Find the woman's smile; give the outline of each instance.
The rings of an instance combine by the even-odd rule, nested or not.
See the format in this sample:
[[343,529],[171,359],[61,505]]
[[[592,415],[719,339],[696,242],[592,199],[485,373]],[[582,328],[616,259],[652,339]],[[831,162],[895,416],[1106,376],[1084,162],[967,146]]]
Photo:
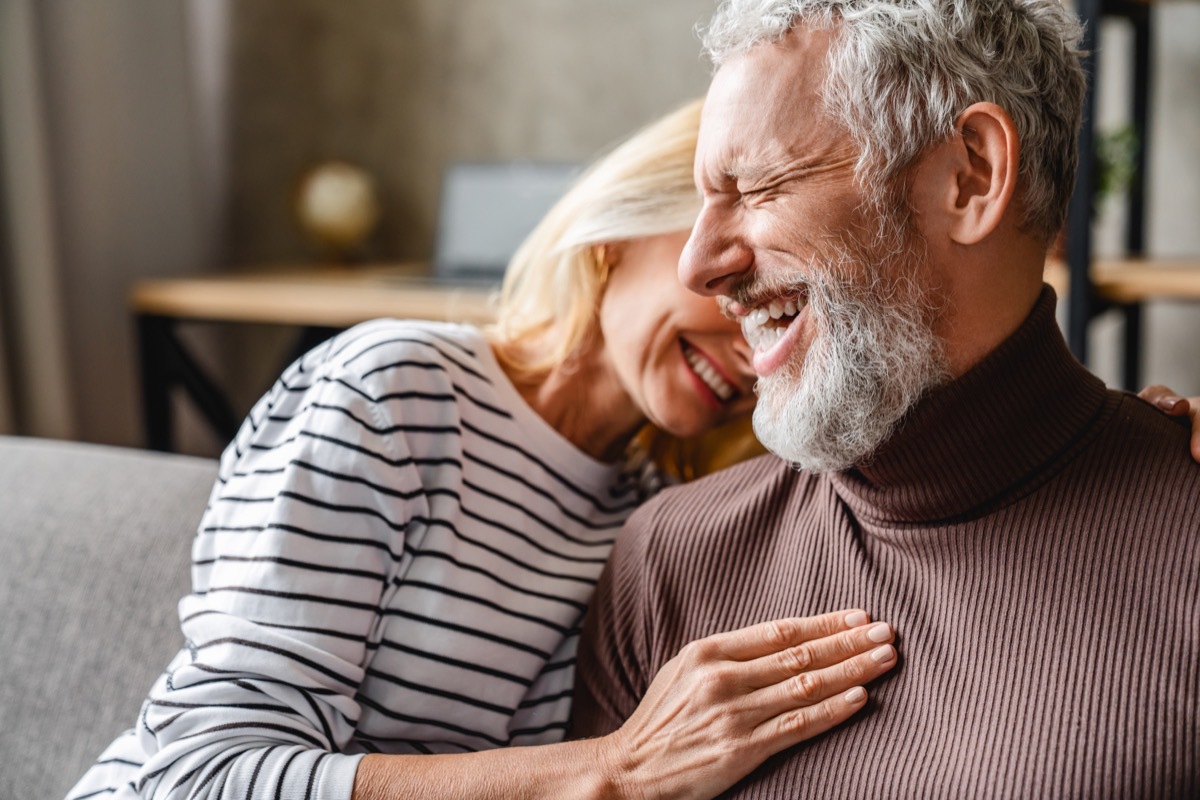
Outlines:
[[699,385],[700,395],[718,411],[723,410],[724,406],[739,396],[740,392],[731,380],[724,373],[719,364],[710,358],[707,354],[681,337],[679,342],[682,355],[691,375]]

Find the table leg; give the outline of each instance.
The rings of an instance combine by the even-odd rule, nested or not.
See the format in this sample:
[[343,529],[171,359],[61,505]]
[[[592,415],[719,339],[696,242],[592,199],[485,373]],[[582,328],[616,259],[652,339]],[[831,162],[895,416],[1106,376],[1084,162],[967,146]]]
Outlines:
[[239,425],[239,417],[219,388],[190,354],[175,334],[172,318],[150,315],[138,315],[138,332],[147,446],[152,449],[168,451],[172,449],[172,413],[170,393],[173,386],[180,385],[222,442],[233,439]]
[[170,451],[172,447],[172,412],[170,404],[170,383],[169,370],[161,343],[172,335],[172,320],[165,317],[138,314],[136,332],[139,356],[144,433],[146,447],[160,451]]

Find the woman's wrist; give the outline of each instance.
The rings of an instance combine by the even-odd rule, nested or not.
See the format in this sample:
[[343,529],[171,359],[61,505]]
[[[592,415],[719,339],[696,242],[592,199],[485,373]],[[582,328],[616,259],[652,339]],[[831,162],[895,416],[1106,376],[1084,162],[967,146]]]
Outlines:
[[601,798],[615,798],[621,800],[642,800],[647,795],[637,785],[628,750],[624,745],[619,733],[613,733],[592,739],[581,740],[575,744],[589,744],[596,748],[592,763],[596,766],[597,781],[596,794],[591,796]]

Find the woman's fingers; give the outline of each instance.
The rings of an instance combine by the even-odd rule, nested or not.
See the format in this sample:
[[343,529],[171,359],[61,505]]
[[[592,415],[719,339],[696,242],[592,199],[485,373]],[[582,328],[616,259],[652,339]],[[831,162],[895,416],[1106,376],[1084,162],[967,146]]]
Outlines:
[[747,702],[757,707],[765,722],[777,717],[787,718],[794,717],[796,712],[833,700],[833,704],[827,704],[825,712],[840,708],[838,697],[879,677],[897,664],[897,652],[892,644],[875,644],[866,651],[824,667],[804,670],[776,683],[758,690],[747,696]]
[[1176,415],[1186,413],[1189,409],[1189,401],[1168,387],[1161,385],[1151,385],[1142,389],[1138,394],[1140,398],[1154,405],[1166,413]]
[[806,672],[832,666],[858,655],[873,651],[882,645],[889,644],[894,640],[894,633],[889,623],[877,622],[800,644],[762,657],[749,664],[742,674],[747,683],[747,687],[752,689],[776,684]]
[[1200,463],[1200,397],[1189,398],[1190,408],[1188,412],[1191,422],[1192,428],[1191,439],[1191,453],[1194,460]]
[[1190,419],[1191,423],[1191,430],[1190,449],[1193,459],[1200,462],[1200,397],[1185,398],[1184,402],[1187,406],[1186,412]]
[[868,696],[864,687],[857,686],[812,705],[796,708],[780,714],[763,724],[756,733],[764,742],[764,750],[770,755],[819,735],[843,722],[864,707]]
[[1200,397],[1184,398],[1168,387],[1160,385],[1152,385],[1140,390],[1138,396],[1168,414],[1178,416],[1187,415],[1191,423],[1190,451],[1194,460],[1200,462]]
[[817,616],[798,618],[783,618],[724,633],[713,635],[692,643],[687,647],[700,650],[696,655],[704,660],[749,661],[782,652],[816,639],[820,639],[861,626],[869,621],[869,616],[864,611],[857,609],[847,609]]

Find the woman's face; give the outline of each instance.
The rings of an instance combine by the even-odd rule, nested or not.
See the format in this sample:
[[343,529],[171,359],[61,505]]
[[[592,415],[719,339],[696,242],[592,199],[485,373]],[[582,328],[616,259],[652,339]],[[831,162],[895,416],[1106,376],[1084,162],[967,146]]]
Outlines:
[[599,320],[610,376],[650,422],[676,436],[694,436],[754,409],[754,374],[749,362],[749,349],[737,325],[722,315],[714,299],[698,295],[685,288],[677,277],[678,261],[689,234],[688,230],[621,243],[616,249],[616,257],[601,302]]

